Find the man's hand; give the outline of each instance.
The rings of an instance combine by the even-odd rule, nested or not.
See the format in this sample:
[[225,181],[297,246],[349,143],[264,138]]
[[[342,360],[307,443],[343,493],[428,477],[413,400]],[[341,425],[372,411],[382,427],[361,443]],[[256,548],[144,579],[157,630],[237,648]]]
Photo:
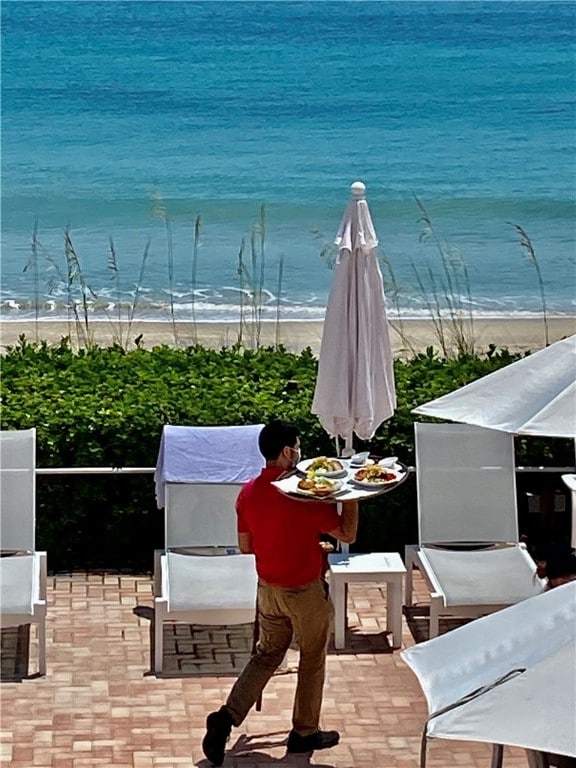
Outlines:
[[238,545],[239,549],[242,554],[253,554],[252,541],[250,532],[238,532]]

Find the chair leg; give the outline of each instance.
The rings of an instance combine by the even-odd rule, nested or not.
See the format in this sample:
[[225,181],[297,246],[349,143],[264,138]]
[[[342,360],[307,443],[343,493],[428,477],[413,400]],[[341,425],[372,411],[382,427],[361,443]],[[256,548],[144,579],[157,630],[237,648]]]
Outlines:
[[37,625],[38,647],[38,670],[40,675],[46,676],[46,612],[47,608],[46,604],[47,598],[47,557],[46,552],[39,552],[40,561],[39,588],[40,599],[44,602]]
[[499,744],[493,744],[492,755],[491,768],[502,768],[503,762],[503,746]]
[[387,595],[386,593],[387,605],[386,611],[387,627],[387,631],[391,631],[392,635],[392,648],[400,648],[402,644],[402,586],[401,582],[393,582],[388,582],[386,587]]
[[411,607],[413,603],[413,572],[414,562],[413,555],[414,549],[410,546],[405,546],[405,565],[406,569],[405,580],[405,592],[404,603],[407,607]]
[[161,596],[161,558],[164,553],[164,550],[154,550],[154,561],[153,584],[153,596],[157,597]]
[[432,593],[430,603],[430,614],[429,635],[429,639],[431,639],[438,636],[439,632],[439,615],[442,602],[442,597],[437,593]]
[[41,676],[46,676],[46,617],[42,616],[40,620],[37,624],[38,648],[38,671]]
[[154,673],[161,673],[163,668],[163,624],[162,617],[155,606],[154,623]]

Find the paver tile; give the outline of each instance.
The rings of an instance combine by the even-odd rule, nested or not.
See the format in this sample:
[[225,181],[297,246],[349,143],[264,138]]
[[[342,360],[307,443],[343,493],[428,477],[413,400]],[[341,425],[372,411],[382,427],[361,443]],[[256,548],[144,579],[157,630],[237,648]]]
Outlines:
[[[104,573],[72,573],[49,578],[47,677],[26,677],[36,669],[36,634],[27,627],[3,629],[0,637],[1,705],[0,764],[18,768],[175,768],[208,767],[200,748],[206,714],[221,704],[251,650],[252,627],[205,627],[178,625],[165,627],[165,672],[160,678],[151,673],[152,583],[150,577]],[[233,731],[224,768],[264,768],[281,765],[290,768],[418,768],[420,740],[427,709],[417,681],[396,652],[391,651],[385,632],[385,591],[372,585],[352,584],[349,593],[349,628],[344,651],[329,650],[323,717],[323,727],[340,729],[342,742],[334,749],[308,756],[286,755],[285,744],[289,729],[296,675],[297,651],[289,651],[287,671],[273,677],[265,692],[262,713],[251,712],[242,727]],[[490,749],[486,745],[443,741],[429,743],[428,768],[483,768],[490,764]],[[426,621],[418,604],[403,621],[403,639],[406,646],[426,636]],[[506,768],[526,767],[525,754],[519,750],[506,750]],[[415,578],[416,598],[423,598],[421,583]]]

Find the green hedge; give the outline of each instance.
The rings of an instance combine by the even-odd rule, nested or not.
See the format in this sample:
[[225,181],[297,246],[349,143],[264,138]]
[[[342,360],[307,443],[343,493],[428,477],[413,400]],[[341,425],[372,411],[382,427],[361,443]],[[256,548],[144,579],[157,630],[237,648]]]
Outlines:
[[[57,346],[29,344],[24,340],[2,357],[2,429],[37,427],[37,463],[39,467],[116,466],[155,466],[163,424],[222,425],[265,422],[272,417],[284,418],[300,426],[305,456],[333,452],[332,444],[310,410],[318,364],[309,349],[296,356],[281,349],[244,350],[233,347],[217,351],[201,347],[138,349],[128,352],[118,346],[72,351],[65,339]],[[151,568],[153,549],[162,546],[163,515],[155,506],[152,475],[112,476],[38,477],[38,547],[48,550],[51,570],[81,567]],[[398,455],[405,463],[413,463],[413,417],[410,412],[413,407],[497,369],[516,358],[504,351],[487,356],[440,360],[429,350],[409,361],[395,363],[398,406],[395,416],[381,428],[368,446],[374,453]],[[357,549],[400,549],[408,541],[416,541],[415,487],[410,479],[400,489],[364,507]],[[537,464],[550,458],[550,445],[529,445]],[[559,447],[571,464],[569,443]]]

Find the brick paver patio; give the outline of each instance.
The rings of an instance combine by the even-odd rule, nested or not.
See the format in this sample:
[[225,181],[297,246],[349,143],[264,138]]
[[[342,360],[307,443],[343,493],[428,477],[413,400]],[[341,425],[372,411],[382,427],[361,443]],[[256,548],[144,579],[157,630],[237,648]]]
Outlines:
[[[26,628],[2,630],[2,655],[0,764],[21,768],[159,768],[208,767],[200,748],[206,714],[221,704],[250,650],[251,628],[166,627],[165,675],[161,678],[151,674],[152,581],[148,576],[97,574],[71,574],[49,578],[47,677],[33,677],[36,656],[35,631]],[[346,651],[329,651],[322,726],[341,730],[341,743],[334,749],[309,756],[286,755],[285,740],[289,731],[297,652],[290,651],[288,671],[274,677],[265,691],[262,713],[252,712],[241,728],[234,730],[224,768],[264,768],[268,766],[316,766],[320,768],[417,768],[426,707],[416,679],[401,660],[398,650],[391,654],[384,631],[385,602],[379,586],[357,584],[350,587],[349,628]],[[489,768],[491,751],[487,745],[438,740],[429,747],[428,768],[466,767]],[[409,646],[425,627],[425,622],[417,620],[416,613],[403,623],[404,644]],[[506,750],[505,768],[524,768],[527,763],[522,750]]]

